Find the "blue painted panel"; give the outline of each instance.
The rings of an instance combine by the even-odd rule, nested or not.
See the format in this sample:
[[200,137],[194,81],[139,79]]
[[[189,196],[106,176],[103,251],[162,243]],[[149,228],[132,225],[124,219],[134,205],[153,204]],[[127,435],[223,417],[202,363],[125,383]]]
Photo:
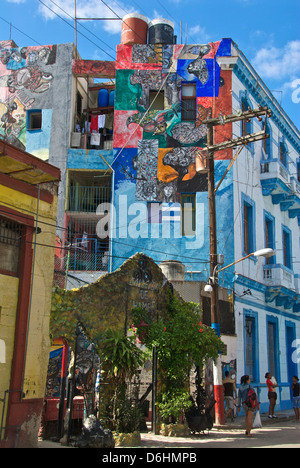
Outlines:
[[113,150],[93,150],[77,149],[73,149],[69,148],[68,153],[67,169],[74,169],[97,170],[104,170],[109,169],[109,165],[112,164],[113,158]]
[[42,109],[42,128],[38,130],[32,130],[26,131],[26,151],[44,160],[49,158],[50,138],[51,134],[52,114],[52,109]]

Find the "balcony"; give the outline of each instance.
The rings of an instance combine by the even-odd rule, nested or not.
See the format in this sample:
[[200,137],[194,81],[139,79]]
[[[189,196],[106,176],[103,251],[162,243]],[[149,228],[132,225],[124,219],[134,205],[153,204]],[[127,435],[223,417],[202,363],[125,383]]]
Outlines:
[[294,274],[286,269],[283,265],[277,264],[271,265],[273,264],[268,264],[264,266],[264,284],[268,286],[282,286],[295,291]]
[[284,165],[277,160],[262,160],[261,165],[260,177],[262,188],[262,192],[264,196],[271,196],[273,205],[280,205],[280,210],[283,212],[288,211],[290,218],[295,218],[297,215],[300,220],[300,186],[295,178],[290,176]]
[[289,193],[290,176],[286,168],[277,160],[262,160],[260,166],[260,177],[264,196],[276,194],[282,194]]
[[294,313],[300,312],[300,302],[299,289],[297,292],[298,284],[298,278],[295,278],[294,274],[284,266],[279,264],[273,265],[264,265],[264,283],[266,287],[265,296],[267,303],[275,302],[276,307],[283,307],[286,309],[292,309]]
[[76,213],[95,213],[98,206],[103,203],[110,203],[111,199],[111,187],[89,186],[72,186],[69,188],[68,207],[68,211]]
[[108,271],[109,257],[109,247],[107,242],[91,236],[84,235],[82,238],[77,238],[70,248],[70,252],[66,269],[69,271],[84,271],[88,272],[99,271],[106,272]]

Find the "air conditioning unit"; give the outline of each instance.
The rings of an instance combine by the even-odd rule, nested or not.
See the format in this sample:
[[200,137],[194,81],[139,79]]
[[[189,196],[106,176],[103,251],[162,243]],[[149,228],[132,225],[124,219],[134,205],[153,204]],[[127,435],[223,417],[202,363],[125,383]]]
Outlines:
[[72,132],[71,135],[71,147],[74,148],[79,148],[81,145],[81,133],[79,132]]

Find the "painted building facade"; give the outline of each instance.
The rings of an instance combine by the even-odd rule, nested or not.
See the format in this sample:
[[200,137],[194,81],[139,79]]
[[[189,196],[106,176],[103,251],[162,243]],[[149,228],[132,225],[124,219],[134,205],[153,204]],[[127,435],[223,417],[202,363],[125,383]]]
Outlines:
[[0,362],[0,448],[32,447],[36,445],[43,406],[50,344],[49,329],[54,263],[54,248],[56,229],[57,187],[60,177],[59,169],[1,140],[0,145]]
[[[174,283],[185,295],[182,283],[189,284],[186,299],[197,297],[209,308],[209,298],[202,292],[210,274],[209,215],[206,163],[207,159],[207,127],[204,121],[211,117],[227,116],[263,106],[271,109],[272,117],[224,124],[214,128],[214,143],[218,144],[265,129],[270,138],[250,144],[237,154],[239,147],[224,149],[215,153],[216,202],[218,254],[224,254],[224,265],[228,265],[250,253],[267,246],[276,249],[276,255],[268,260],[252,257],[220,273],[219,284],[228,293],[222,293],[221,318],[230,298],[234,310],[235,330],[222,336],[227,345],[227,356],[222,357],[224,364],[234,370],[238,379],[244,374],[249,374],[258,388],[265,409],[268,404],[264,375],[268,371],[273,373],[279,383],[278,402],[281,408],[289,407],[291,375],[300,374],[299,363],[300,316],[299,311],[299,199],[300,134],[236,44],[229,37],[206,44],[176,44],[172,22],[162,19],[151,22],[139,15],[123,19],[121,39],[115,62],[81,60],[71,44],[50,46],[51,54],[42,51],[31,58],[28,47],[22,75],[35,76],[28,59],[51,75],[46,83],[26,84],[20,91],[15,84],[17,72],[6,68],[23,67],[13,62],[12,53],[3,52],[1,89],[8,94],[3,97],[2,130],[9,138],[11,114],[16,120],[13,98],[26,94],[30,108],[25,109],[27,117],[31,110],[42,109],[48,117],[49,161],[61,169],[62,179],[59,189],[57,231],[61,247],[69,246],[56,260],[55,269],[63,284],[70,289],[92,282],[105,272],[116,270],[127,259],[139,251],[151,256],[157,264],[167,260],[175,260],[184,264],[184,281]],[[38,149],[45,147],[40,129],[36,132],[26,130],[26,147],[38,138]],[[25,144],[20,132],[16,137]]]
[[[253,256],[226,270],[219,276],[219,285],[227,289],[233,300],[236,338],[233,333],[221,336],[227,345],[227,356],[222,357],[223,364],[239,377],[247,373],[259,392],[263,412],[269,408],[265,374],[270,371],[279,383],[277,407],[283,409],[290,407],[292,375],[299,375],[300,302],[299,289],[299,260],[300,188],[299,168],[300,134],[238,47],[230,38],[203,45],[177,45],[172,34],[172,24],[167,20],[158,20],[148,25],[148,43],[141,44],[141,33],[124,42],[117,48],[116,73],[114,144],[114,159],[112,165],[115,172],[114,208],[111,218],[113,222],[113,264],[122,264],[122,259],[139,251],[149,254],[158,263],[168,260],[177,260],[185,266],[185,281],[207,282],[209,275],[209,209],[205,168],[207,153],[207,126],[202,122],[209,117],[228,116],[264,106],[271,110],[272,115],[218,126],[214,132],[214,145],[264,130],[269,137],[241,148],[220,150],[215,153],[216,204],[218,253],[224,255],[224,265],[228,265],[262,248],[270,247],[276,250],[276,254],[268,260]],[[98,228],[105,236],[104,224]],[[157,27],[157,31],[150,33],[152,27]],[[131,20],[126,18],[125,22],[127,27]]]

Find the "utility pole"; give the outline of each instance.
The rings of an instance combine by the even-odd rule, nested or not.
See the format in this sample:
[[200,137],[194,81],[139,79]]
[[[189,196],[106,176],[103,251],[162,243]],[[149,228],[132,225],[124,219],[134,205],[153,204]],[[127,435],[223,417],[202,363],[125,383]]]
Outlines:
[[[216,207],[215,196],[216,192],[215,185],[214,162],[214,153],[220,150],[243,145],[270,137],[265,133],[266,125],[265,121],[265,129],[259,133],[250,134],[214,145],[214,127],[228,123],[255,118],[262,120],[261,116],[265,115],[265,119],[271,115],[271,111],[266,107],[261,107],[255,110],[250,110],[228,116],[221,115],[216,118],[207,119],[202,123],[207,124],[207,140],[208,162],[208,189],[209,211],[209,229],[210,251],[210,273],[211,277],[215,276],[217,264],[217,237],[216,214]],[[223,393],[221,357],[219,357],[213,369],[214,379],[214,394],[216,402],[215,409],[215,421],[216,425],[225,425],[225,419],[224,398]],[[219,337],[221,333],[218,297],[218,284],[216,280],[212,285],[211,300],[211,326]]]

